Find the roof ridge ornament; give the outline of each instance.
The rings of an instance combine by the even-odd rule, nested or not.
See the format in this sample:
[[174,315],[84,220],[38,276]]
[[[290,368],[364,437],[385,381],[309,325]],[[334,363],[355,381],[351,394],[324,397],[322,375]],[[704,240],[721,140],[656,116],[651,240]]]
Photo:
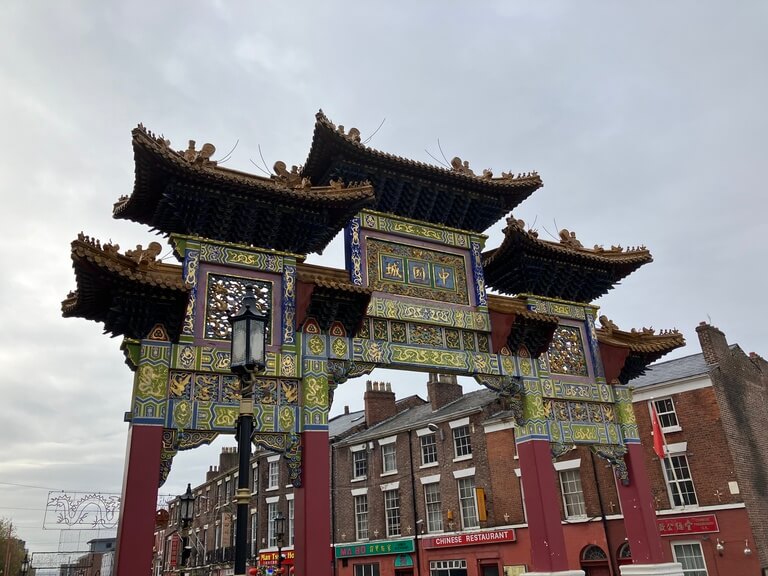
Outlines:
[[198,152],[195,148],[195,140],[190,139],[186,150],[177,152],[190,163],[206,167],[217,167],[217,162],[210,159],[216,151],[215,145],[206,142]]
[[[476,176],[473,170],[471,169],[468,161],[462,161],[461,157],[455,156],[451,161],[451,170],[456,172],[470,176]],[[485,177],[485,171],[484,174]],[[492,172],[491,175],[492,178]]]
[[292,166],[290,171],[288,171],[286,163],[278,159],[273,166],[275,174],[271,176],[272,180],[282,185],[286,188],[297,190],[309,190],[312,186],[311,180],[307,177],[301,176],[301,167],[296,165]]
[[583,244],[576,238],[576,233],[564,228],[559,233],[560,239],[560,243],[570,248],[575,249],[584,249]]
[[614,332],[620,330],[617,324],[604,315],[599,316],[599,320],[601,324],[601,328],[605,330],[609,334]]

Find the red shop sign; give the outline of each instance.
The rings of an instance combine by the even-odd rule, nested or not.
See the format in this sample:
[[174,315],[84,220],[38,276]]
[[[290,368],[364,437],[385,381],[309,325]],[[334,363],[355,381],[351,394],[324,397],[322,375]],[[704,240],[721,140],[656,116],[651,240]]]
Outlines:
[[657,518],[657,523],[660,535],[663,536],[719,532],[719,527],[716,516],[713,513],[708,515],[686,516],[671,518]]
[[512,528],[506,530],[488,531],[482,532],[464,533],[452,535],[440,536],[424,539],[422,544],[424,548],[436,548],[504,542],[510,542],[515,541],[515,532]]
[[[258,561],[260,565],[277,565],[278,555],[276,551],[274,552],[263,552],[259,554]],[[282,554],[284,558],[283,565],[293,565],[295,557],[295,550],[282,550]]]

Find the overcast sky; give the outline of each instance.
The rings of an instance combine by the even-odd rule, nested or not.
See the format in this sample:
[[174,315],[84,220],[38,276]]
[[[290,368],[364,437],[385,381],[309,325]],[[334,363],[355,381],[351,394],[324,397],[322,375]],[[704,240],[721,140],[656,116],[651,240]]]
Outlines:
[[[365,140],[383,122],[370,147],[433,164],[429,155],[459,156],[477,170],[538,171],[546,184],[514,213],[547,238],[563,227],[575,231],[584,245],[648,245],[655,258],[597,304],[620,327],[680,328],[689,344],[675,355],[698,353],[695,324],[709,319],[746,350],[768,355],[768,342],[760,298],[766,294],[764,172],[766,167],[768,6],[764,1],[562,2],[339,1],[182,2],[55,2],[7,0],[0,2],[0,225],[0,389],[0,516],[12,518],[33,551],[57,550],[59,532],[41,530],[47,489],[120,492],[132,379],[116,340],[101,334],[102,326],[79,319],[61,319],[60,302],[75,286],[69,246],[79,231],[129,248],[158,239],[144,226],[111,218],[112,204],[134,186],[130,130],[140,122],[183,150],[188,139],[215,144],[218,159],[240,142],[226,166],[256,173],[260,146],[267,163],[303,164],[309,149],[316,110],[322,108],[335,123],[359,127]],[[180,493],[188,482],[199,484],[227,440],[179,456],[163,492]],[[425,393],[424,375],[376,372],[374,378],[391,380],[398,394]],[[353,382],[338,390],[333,411],[362,408],[362,385]],[[341,267],[343,250],[338,237],[322,256],[311,255],[310,262]],[[489,230],[488,248],[501,242],[502,221]]]

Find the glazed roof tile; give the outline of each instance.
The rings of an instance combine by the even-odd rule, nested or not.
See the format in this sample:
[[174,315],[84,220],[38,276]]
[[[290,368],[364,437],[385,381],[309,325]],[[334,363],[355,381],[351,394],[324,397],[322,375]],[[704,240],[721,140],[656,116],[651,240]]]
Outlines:
[[574,233],[564,230],[560,231],[561,241],[555,242],[539,239],[536,231],[526,231],[522,220],[508,218],[501,246],[483,253],[482,258],[487,286],[507,294],[529,293],[547,297],[580,302],[590,302],[606,293],[622,279],[644,264],[653,261],[650,252],[644,247],[623,249],[618,245],[607,249],[597,246],[591,249],[584,247],[576,238]]
[[541,179],[536,172],[517,175],[502,173],[502,177],[494,178],[489,171],[476,176],[460,158],[455,158],[450,169],[408,159],[370,148],[361,141],[358,130],[353,128],[346,134],[342,126],[336,127],[321,111],[317,114],[311,149],[301,173],[316,183],[325,183],[340,176],[344,181],[365,179],[373,183],[376,195],[375,210],[423,221],[442,224],[463,230],[484,231],[543,185]]
[[447,421],[460,414],[475,412],[498,399],[498,394],[492,390],[482,389],[466,393],[460,398],[444,406],[436,411],[433,411],[430,402],[411,408],[399,413],[394,416],[363,431],[348,436],[341,444],[346,445],[355,444],[387,436],[394,433],[420,427],[432,422],[437,423]]
[[303,254],[322,250],[355,213],[372,204],[375,195],[369,183],[357,183],[346,186],[336,180],[323,187],[313,187],[295,171],[288,172],[283,163],[276,163],[277,175],[267,178],[220,167],[210,158],[215,149],[207,143],[200,151],[195,150],[193,141],[186,152],[174,151],[166,139],[155,136],[141,126],[133,130],[133,145],[136,170],[134,189],[131,196],[121,198],[114,206],[114,217],[138,221],[167,234],[176,233]]
[[[657,384],[674,381],[705,375],[709,374],[709,367],[704,358],[703,352],[683,357],[653,364],[648,367],[645,373],[631,380],[629,384],[636,388],[640,388]],[[733,344],[728,347],[732,350],[736,348],[737,344]]]

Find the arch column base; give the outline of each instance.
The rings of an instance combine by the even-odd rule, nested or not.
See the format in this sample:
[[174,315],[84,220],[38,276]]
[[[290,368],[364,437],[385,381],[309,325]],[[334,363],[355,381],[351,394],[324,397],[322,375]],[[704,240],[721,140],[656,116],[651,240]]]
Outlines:
[[663,563],[659,564],[630,564],[619,566],[621,576],[684,576],[681,564],[677,563]]

